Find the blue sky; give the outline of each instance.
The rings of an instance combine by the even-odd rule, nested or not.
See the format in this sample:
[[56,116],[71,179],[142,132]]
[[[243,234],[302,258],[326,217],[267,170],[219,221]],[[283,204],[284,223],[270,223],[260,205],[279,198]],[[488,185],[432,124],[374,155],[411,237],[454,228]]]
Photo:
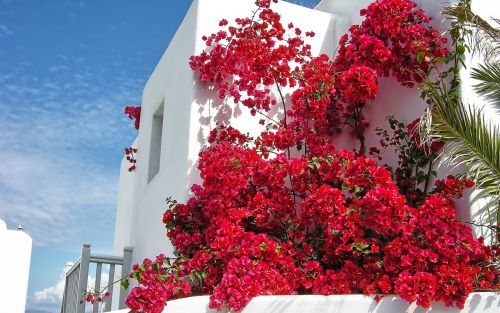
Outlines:
[[[57,285],[66,262],[77,260],[82,242],[90,242],[97,253],[110,253],[113,245],[114,217],[120,161],[123,156],[123,148],[131,143],[136,134],[131,121],[123,115],[123,106],[139,104],[143,86],[182,20],[192,0],[92,0],[81,1],[45,0],[0,0],[0,126],[1,163],[0,168],[0,216],[11,229],[21,224],[33,239],[27,312],[59,312],[59,289]],[[311,6],[319,1],[313,0],[290,1]]]

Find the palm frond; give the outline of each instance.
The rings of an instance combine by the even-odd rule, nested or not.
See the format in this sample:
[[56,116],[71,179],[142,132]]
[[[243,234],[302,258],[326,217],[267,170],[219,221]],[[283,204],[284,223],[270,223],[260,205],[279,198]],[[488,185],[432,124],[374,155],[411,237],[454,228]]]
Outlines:
[[427,137],[445,141],[447,145],[442,160],[451,166],[464,165],[467,169],[467,176],[475,181],[478,187],[483,189],[490,195],[494,197],[500,197],[500,130],[498,126],[487,123],[481,110],[463,104],[461,100],[449,95],[443,87],[428,82],[424,87],[431,103],[430,116],[430,124],[427,122]]
[[481,237],[485,238],[485,241],[491,244],[498,243],[495,227],[498,223],[500,211],[500,202],[496,199],[492,199],[484,190],[479,190],[472,193],[471,196],[470,202],[481,210],[473,210],[470,217],[472,222],[477,226],[482,225],[479,227],[474,228],[477,237]]
[[468,24],[481,29],[492,37],[498,38],[500,35],[500,30],[499,30],[492,26],[486,21],[472,11],[470,4],[465,1],[461,1],[458,3],[453,5],[445,6],[443,9],[443,13],[449,16],[454,18],[463,24]]
[[[486,60],[493,61],[497,59],[500,54],[500,29],[493,26],[472,11],[470,5],[470,1],[464,0],[452,5],[445,6],[441,12],[454,22],[459,23],[468,29],[467,37],[470,47],[473,53],[477,51],[482,54]],[[495,22],[498,20],[494,19],[492,20]]]
[[496,103],[500,102],[500,64],[498,63],[496,64],[486,63],[484,64],[480,64],[477,68],[473,68],[471,72],[471,77],[479,81],[478,83],[473,86],[476,92],[482,95],[492,99]]

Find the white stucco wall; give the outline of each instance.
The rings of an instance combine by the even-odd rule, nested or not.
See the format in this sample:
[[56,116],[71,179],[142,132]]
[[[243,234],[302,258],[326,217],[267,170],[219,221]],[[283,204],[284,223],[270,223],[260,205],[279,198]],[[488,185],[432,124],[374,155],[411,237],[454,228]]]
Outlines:
[[[441,303],[437,303],[433,302],[430,308],[426,309],[418,306],[414,303],[410,304],[395,296],[387,296],[377,303],[371,296],[359,295],[344,295],[322,296],[317,295],[295,296],[262,296],[254,298],[251,301],[240,313],[403,313],[425,313],[429,312],[436,313],[498,313],[500,310],[500,295],[493,293],[472,293],[468,298],[463,309],[451,308],[447,308]],[[220,311],[208,309],[209,296],[199,296],[171,301],[170,300],[162,313],[228,313],[227,309]],[[129,310],[120,310],[112,313],[125,313]]]
[[[201,36],[218,31],[218,21],[224,17],[230,21],[237,17],[247,16],[254,8],[254,0],[194,0],[184,20],[146,85],[142,99],[141,127],[136,142],[139,151],[137,157],[137,170],[129,174],[127,162],[122,163],[115,235],[115,253],[120,254],[125,245],[133,246],[133,263],[141,262],[146,256],[151,258],[160,253],[170,254],[173,249],[166,238],[162,215],[166,208],[165,199],[170,196],[181,202],[188,198],[190,185],[200,181],[196,166],[198,154],[210,129],[218,121],[229,122],[240,130],[254,134],[261,129],[256,119],[250,117],[247,108],[240,106],[232,109],[218,100],[217,96],[201,86],[194,73],[188,67],[188,57],[199,53],[206,47]],[[285,24],[291,21],[305,31],[312,30],[316,32],[316,37],[310,40],[313,54],[325,53],[331,56],[341,35],[346,33],[351,24],[362,22],[358,11],[373,1],[367,0],[356,0],[346,1],[324,0],[313,10],[281,1],[273,8],[281,14]],[[373,131],[377,126],[387,127],[386,116],[392,114],[407,124],[420,115],[426,106],[420,99],[418,90],[401,87],[394,79],[380,79],[379,93],[375,101],[367,105],[365,111],[370,127],[366,133],[367,147],[376,145],[379,139]],[[153,126],[153,117],[163,103],[163,134],[161,140],[160,168],[158,174],[148,182],[149,152],[160,149],[158,144],[151,149],[151,141]],[[442,4],[450,1],[416,0],[417,4],[429,14],[436,16]],[[474,4],[485,12],[494,12],[486,8],[497,7],[495,0],[474,0]],[[349,148],[357,144],[348,136],[340,140],[339,146]],[[459,205],[461,216],[469,216],[467,202]],[[435,19],[432,24],[439,29],[445,29],[442,19]],[[283,114],[276,108],[275,115]],[[440,169],[443,175],[447,169]],[[386,155],[390,162],[392,156]]]
[[[138,152],[137,161],[137,170],[133,173],[128,173],[126,163],[121,168],[119,199],[117,211],[114,252],[119,254],[125,244],[133,245],[133,262],[139,262],[145,257],[153,257],[159,253],[171,253],[172,249],[166,237],[161,215],[166,208],[165,199],[170,196],[180,201],[187,200],[189,193],[189,187],[199,180],[196,164],[199,151],[205,142],[211,127],[218,121],[229,121],[244,132],[256,133],[260,126],[244,107],[238,107],[232,110],[225,106],[224,114],[214,108],[220,105],[216,95],[199,86],[195,73],[191,71],[188,65],[188,58],[192,55],[199,53],[206,47],[201,38],[204,34],[209,34],[218,30],[218,21],[223,18],[230,20],[247,15],[254,9],[254,0],[238,0],[237,6],[232,0],[194,0],[184,20],[145,87],[142,100],[141,125],[137,141]],[[334,50],[334,45],[347,27],[345,21],[339,16],[302,7],[281,1],[275,8],[282,13],[284,21],[292,21],[297,25],[304,25],[303,30],[314,30],[317,35],[311,42],[314,55],[323,52],[331,55]],[[148,168],[153,116],[163,102],[164,107],[160,167],[159,173],[148,183]],[[134,179],[133,188],[129,182]]]
[[[132,225],[133,208],[134,200],[134,195],[135,173],[128,171],[130,165],[129,161],[124,158],[120,165],[120,176],[118,185],[117,204],[117,209],[115,221],[116,228],[114,240],[114,249],[113,251],[114,255],[123,255],[123,248],[130,245],[130,229]],[[136,147],[137,143],[136,139],[131,146]]]
[[8,230],[4,221],[0,219],[0,277],[1,281],[0,286],[0,312],[11,313],[24,313],[25,309],[28,285],[29,271],[32,245],[32,241],[30,236],[22,231],[18,230]]

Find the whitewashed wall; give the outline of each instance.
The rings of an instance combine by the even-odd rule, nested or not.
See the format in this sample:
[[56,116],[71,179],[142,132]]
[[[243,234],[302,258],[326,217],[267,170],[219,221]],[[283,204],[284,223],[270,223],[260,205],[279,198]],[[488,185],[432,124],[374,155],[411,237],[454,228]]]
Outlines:
[[[204,143],[210,129],[217,122],[228,122],[244,132],[255,134],[260,127],[255,119],[250,117],[247,108],[240,106],[234,108],[221,104],[216,95],[205,89],[196,78],[196,74],[189,69],[188,56],[199,53],[206,47],[201,36],[218,31],[218,21],[224,17],[230,21],[237,17],[248,16],[254,9],[254,0],[194,0],[184,20],[145,87],[142,100],[141,126],[136,142],[138,149],[137,171],[128,173],[126,161],[122,163],[115,235],[115,251],[118,255],[125,245],[133,246],[133,263],[139,262],[146,257],[152,258],[159,253],[171,254],[172,248],[166,238],[162,215],[166,208],[165,199],[171,195],[179,201],[185,201],[189,195],[189,186],[200,181],[196,166],[198,154]],[[314,30],[317,36],[310,41],[313,54],[325,53],[331,56],[341,35],[345,33],[351,24],[360,22],[359,10],[373,1],[367,0],[324,0],[318,6],[316,11],[282,1],[273,7],[282,15],[284,23],[291,21],[305,31]],[[379,126],[387,127],[385,119],[387,115],[393,114],[406,124],[422,114],[425,104],[419,99],[419,90],[402,87],[392,79],[380,79],[379,96],[364,109],[371,127],[367,132],[367,147],[377,144],[378,139],[372,130]],[[159,173],[148,183],[148,174],[151,161],[150,152],[160,149],[158,144],[151,145],[154,116],[163,103],[163,120],[160,165]],[[450,1],[416,0],[417,4],[429,14],[436,15],[442,4]],[[498,5],[496,0],[474,0],[473,5],[485,12],[490,12],[498,17]],[[339,147],[351,148],[358,144],[347,136],[340,141]],[[460,215],[466,217],[470,215],[468,211],[470,205],[462,202]],[[441,19],[435,19],[432,24],[439,29],[447,28]],[[277,111],[272,113],[279,116],[283,112]],[[444,174],[447,169],[440,169]]]
[[[137,140],[138,153],[137,170],[133,173],[128,173],[126,163],[122,164],[119,197],[116,220],[115,241],[115,253],[119,253],[127,243],[133,247],[133,262],[139,262],[145,257],[153,257],[159,253],[171,253],[172,248],[166,238],[162,215],[166,208],[165,199],[171,195],[180,202],[188,198],[189,187],[195,182],[199,182],[199,175],[196,169],[198,154],[206,140],[210,129],[218,121],[229,121],[240,130],[256,134],[260,126],[244,107],[231,108],[223,105],[225,112],[217,111],[215,107],[220,105],[216,95],[203,88],[188,65],[188,58],[192,55],[199,53],[205,48],[205,43],[200,39],[204,35],[218,31],[218,21],[223,18],[230,20],[247,15],[255,9],[253,0],[220,0],[216,1],[204,0],[194,0],[184,20],[145,87],[142,100],[141,126]],[[291,4],[282,1],[274,8],[283,14],[284,21],[292,21],[297,25],[304,25],[303,30],[314,30],[317,35],[312,41],[313,53],[318,54],[322,52],[332,54],[334,45],[339,39],[347,25],[341,17]],[[153,124],[153,116],[163,102],[163,134],[161,144],[160,172],[148,183],[149,154]],[[134,181],[132,188],[130,180]]]
[[[344,295],[322,296],[316,295],[294,296],[262,296],[254,298],[240,313],[403,313],[496,313],[500,312],[500,295],[493,293],[472,293],[468,298],[463,309],[451,308],[447,308],[441,303],[432,303],[430,308],[426,309],[413,304],[409,304],[398,297],[394,296],[387,296],[377,303],[371,296],[359,295]],[[200,296],[171,301],[170,300],[162,313],[228,313],[227,310],[220,311],[208,309],[209,296]],[[120,310],[113,313],[125,313],[129,310]]]
[[28,285],[29,271],[31,256],[32,241],[30,236],[22,231],[18,230],[8,230],[4,221],[0,219],[0,312],[11,313],[24,313],[25,309]]

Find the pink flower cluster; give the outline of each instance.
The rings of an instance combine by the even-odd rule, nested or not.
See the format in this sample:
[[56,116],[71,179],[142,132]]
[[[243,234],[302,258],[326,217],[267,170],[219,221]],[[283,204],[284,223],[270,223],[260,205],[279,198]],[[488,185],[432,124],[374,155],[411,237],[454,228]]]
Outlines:
[[188,296],[191,292],[191,285],[186,281],[181,281],[177,279],[174,273],[166,271],[170,268],[170,261],[163,255],[159,255],[154,262],[146,258],[141,265],[134,265],[132,274],[129,276],[136,279],[141,284],[141,288],[133,288],[127,298],[126,302],[129,307],[133,309],[141,308],[141,312],[162,312],[167,300]]
[[97,291],[89,291],[85,293],[85,297],[78,302],[80,303],[81,305],[84,301],[92,304],[99,303],[104,301],[104,298],[108,298],[110,297],[110,293],[109,292],[105,292],[103,295],[101,292]]

